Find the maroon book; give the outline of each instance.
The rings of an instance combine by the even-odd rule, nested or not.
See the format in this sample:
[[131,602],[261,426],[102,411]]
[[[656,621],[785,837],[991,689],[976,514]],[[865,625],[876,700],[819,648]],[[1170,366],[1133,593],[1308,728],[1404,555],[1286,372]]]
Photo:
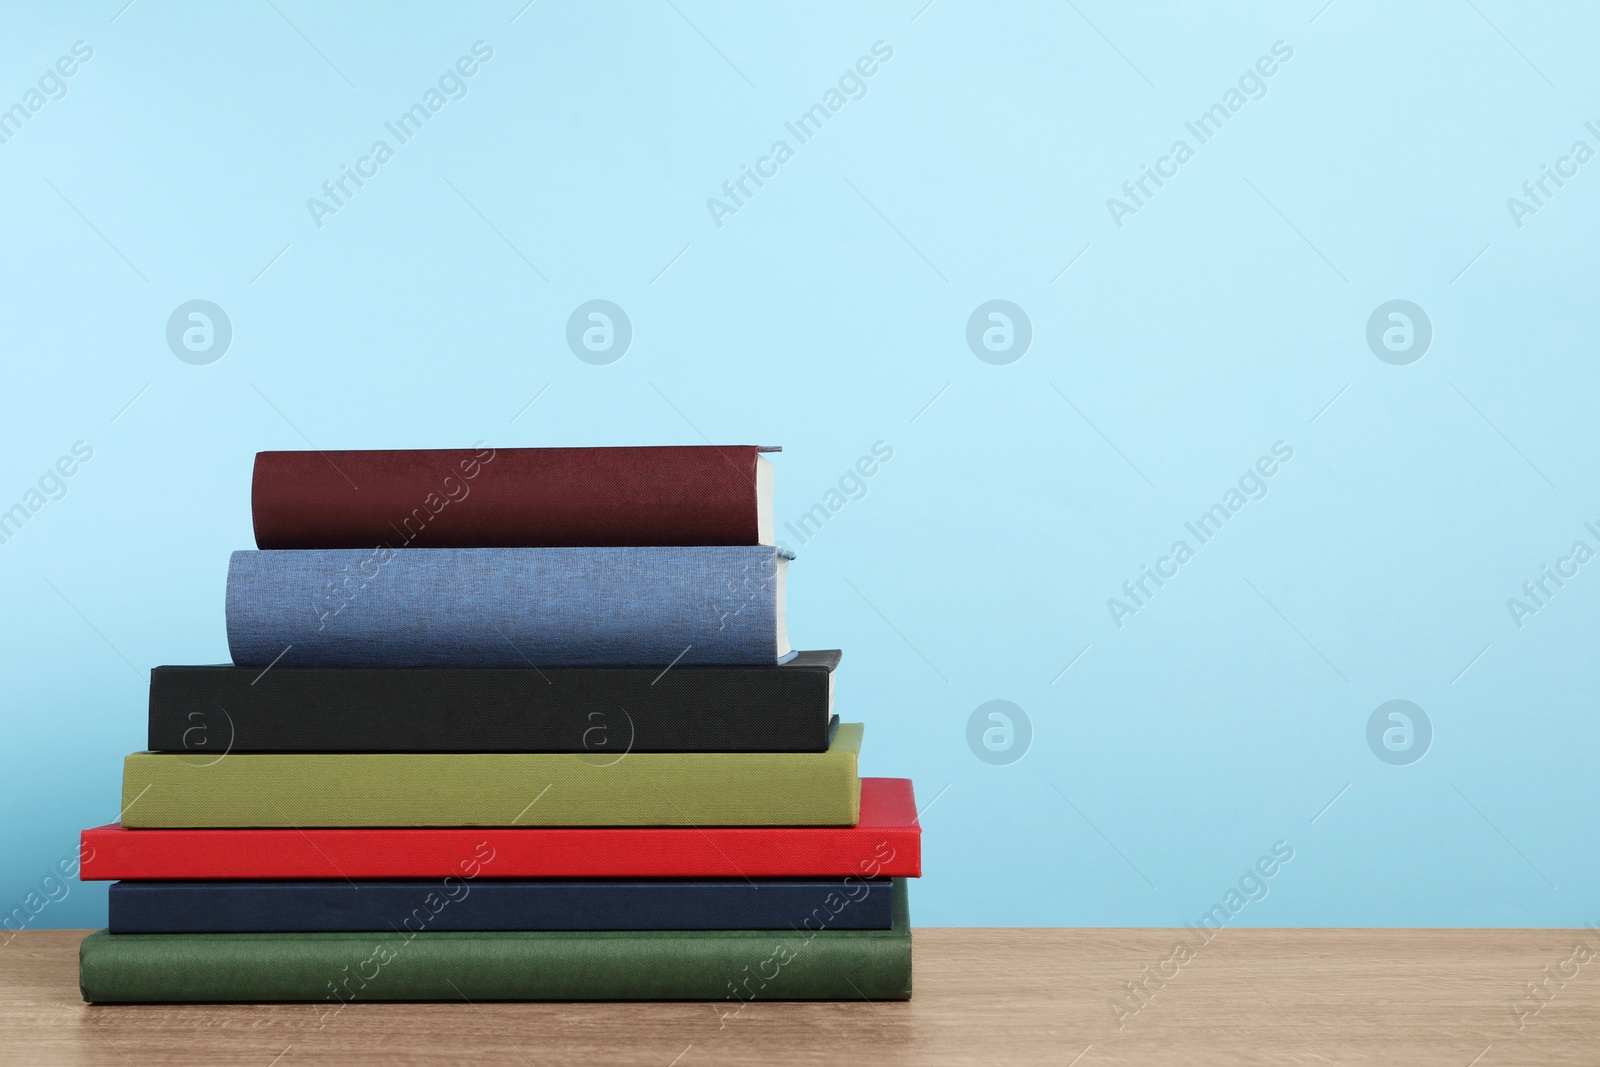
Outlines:
[[659,447],[554,448],[260,452],[256,457],[251,490],[255,541],[260,549],[440,548],[640,546],[719,546],[773,544],[772,467],[760,454],[777,448],[756,446],[667,446]]

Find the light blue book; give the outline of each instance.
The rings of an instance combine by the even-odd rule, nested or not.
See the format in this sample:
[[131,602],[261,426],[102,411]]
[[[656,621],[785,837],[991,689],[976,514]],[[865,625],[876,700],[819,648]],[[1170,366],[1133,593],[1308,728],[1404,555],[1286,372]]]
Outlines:
[[232,659],[238,665],[393,667],[409,666],[500,667],[776,664],[793,657],[784,624],[784,580],[789,551],[769,546],[430,549],[384,548],[365,550],[236,551],[231,555],[226,594],[227,631]]

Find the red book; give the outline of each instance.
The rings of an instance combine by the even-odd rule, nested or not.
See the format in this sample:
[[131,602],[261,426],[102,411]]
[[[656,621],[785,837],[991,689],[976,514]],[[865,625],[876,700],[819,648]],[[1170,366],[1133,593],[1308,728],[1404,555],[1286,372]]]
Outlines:
[[82,831],[82,880],[379,879],[481,875],[498,878],[646,878],[669,877],[734,878],[825,876],[920,877],[920,828],[909,779],[867,778],[862,779],[860,821],[856,827],[554,828],[332,829],[125,829],[117,823]]
[[754,446],[673,446],[653,447],[261,452],[256,455],[252,487],[252,510],[257,546],[262,549],[698,546],[776,544],[771,505],[772,467],[759,453],[777,449]]

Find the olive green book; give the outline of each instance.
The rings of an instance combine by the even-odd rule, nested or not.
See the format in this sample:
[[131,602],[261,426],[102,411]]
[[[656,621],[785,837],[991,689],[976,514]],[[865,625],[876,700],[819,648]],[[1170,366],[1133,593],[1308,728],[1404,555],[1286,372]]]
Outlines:
[[734,1015],[748,1002],[813,999],[904,1000],[911,996],[912,956],[905,879],[895,879],[891,930],[829,930],[829,919],[851,905],[843,898],[822,905],[795,931],[428,932],[397,929],[388,933],[90,934],[80,945],[80,989],[89,1002],[314,1002],[319,1012],[334,1013],[345,1005],[376,1001],[597,1000],[705,1000]]
[[134,753],[125,758],[121,825],[130,828],[545,826],[851,826],[858,822],[860,786],[856,767],[863,729],[860,724],[840,724],[828,750],[820,753],[627,753],[620,755],[541,753],[336,753],[244,754]]

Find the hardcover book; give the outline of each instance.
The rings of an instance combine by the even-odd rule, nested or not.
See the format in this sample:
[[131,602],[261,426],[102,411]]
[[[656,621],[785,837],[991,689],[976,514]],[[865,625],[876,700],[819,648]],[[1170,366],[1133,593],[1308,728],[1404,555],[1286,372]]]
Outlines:
[[232,553],[227,580],[226,619],[231,659],[240,666],[425,667],[681,666],[781,663],[792,655],[784,623],[784,580],[789,552],[775,547],[686,547],[417,549],[242,551]]
[[828,750],[821,753],[689,753],[545,754],[541,753],[225,754],[218,755],[135,753],[125,758],[123,788],[124,827],[597,826],[855,825],[859,811],[858,755],[863,726],[841,723]]
[[327,668],[204,666],[161,666],[150,673],[149,750],[209,754],[263,752],[556,752],[606,754],[657,752],[821,752],[827,748],[832,722],[833,672],[841,657],[838,651],[800,652],[785,665],[658,668]]
[[911,781],[904,779],[861,779],[859,822],[853,827],[428,828],[128,829],[114,823],[81,832],[81,880],[145,879],[387,879],[485,875],[508,878],[770,878],[825,876],[920,876],[920,832]]
[[893,924],[889,930],[837,930],[833,920],[856,904],[846,900],[816,909],[794,930],[531,932],[453,932],[402,928],[379,933],[301,933],[91,934],[80,944],[80,988],[85,1001],[104,1003],[307,1001],[334,1013],[345,1003],[374,1001],[597,1000],[702,1000],[715,1002],[731,1015],[750,1001],[825,999],[907,1000],[911,993],[911,938],[904,880],[895,879],[892,890]]
[[772,545],[775,541],[772,514],[772,467],[759,453],[779,450],[754,446],[680,446],[672,447],[545,448],[360,451],[273,451],[257,453],[252,484],[252,509],[257,547],[264,549],[393,548]]
[[[460,876],[428,881],[119,881],[108,887],[110,933],[277,932],[390,931],[394,929],[534,931],[796,929],[816,910],[852,901],[831,918],[831,929],[887,929],[891,926],[890,881],[857,877],[780,880],[514,880]],[[493,861],[478,864],[486,875],[493,870]]]

